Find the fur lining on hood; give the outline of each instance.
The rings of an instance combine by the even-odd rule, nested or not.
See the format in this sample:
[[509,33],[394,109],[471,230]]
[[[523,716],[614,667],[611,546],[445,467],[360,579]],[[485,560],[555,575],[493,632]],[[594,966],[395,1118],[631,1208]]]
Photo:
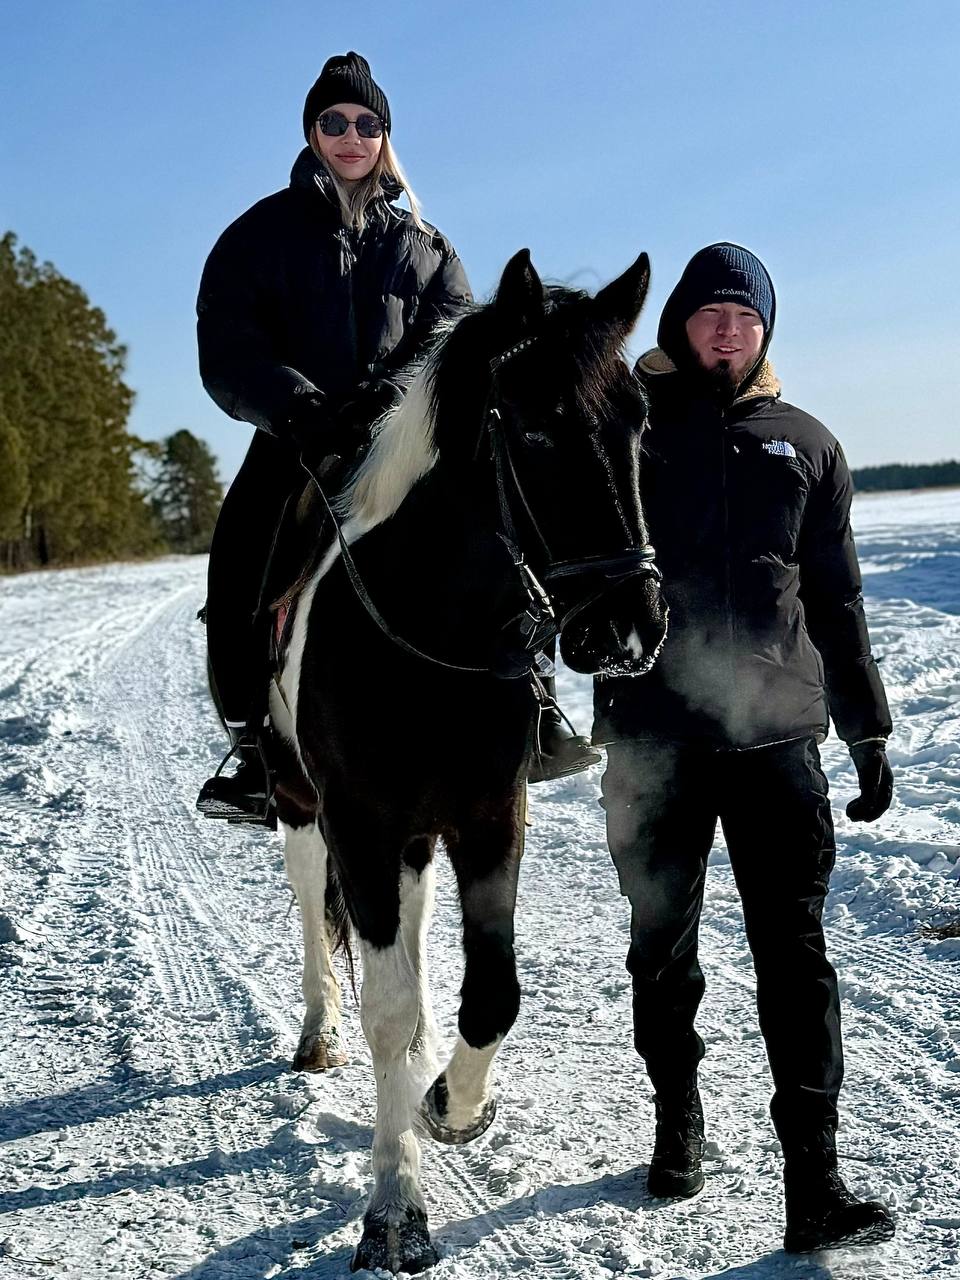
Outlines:
[[[745,390],[735,399],[734,404],[753,398],[767,397],[778,398],[781,393],[781,383],[768,359],[764,359]],[[676,367],[668,355],[660,347],[649,350],[640,357],[635,367],[638,373],[649,376],[675,372]]]

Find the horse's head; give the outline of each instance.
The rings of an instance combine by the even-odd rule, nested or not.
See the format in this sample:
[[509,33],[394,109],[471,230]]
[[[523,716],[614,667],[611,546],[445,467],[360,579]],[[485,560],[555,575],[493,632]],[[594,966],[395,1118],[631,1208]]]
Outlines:
[[[434,375],[435,437],[442,457],[453,449],[476,460],[492,460],[501,529],[544,585],[554,605],[563,660],[575,671],[605,675],[642,674],[652,665],[666,632],[666,614],[639,498],[640,436],[646,417],[645,397],[622,357],[623,342],[637,320],[648,287],[649,265],[646,254],[594,297],[559,286],[544,287],[525,249],[508,262],[493,302],[464,319],[450,335]],[[463,407],[468,402],[486,405],[478,433],[464,433]]]

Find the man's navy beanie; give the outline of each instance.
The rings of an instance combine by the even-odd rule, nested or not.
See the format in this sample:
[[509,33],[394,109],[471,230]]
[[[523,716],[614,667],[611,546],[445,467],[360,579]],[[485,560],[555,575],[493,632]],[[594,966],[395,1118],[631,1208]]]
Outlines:
[[766,348],[771,337],[775,318],[776,302],[772,279],[761,261],[746,248],[727,242],[721,242],[705,247],[693,256],[664,306],[658,331],[658,344],[675,363],[680,363],[687,350],[686,322],[699,308],[712,302],[731,302],[749,306],[758,312],[763,322]]

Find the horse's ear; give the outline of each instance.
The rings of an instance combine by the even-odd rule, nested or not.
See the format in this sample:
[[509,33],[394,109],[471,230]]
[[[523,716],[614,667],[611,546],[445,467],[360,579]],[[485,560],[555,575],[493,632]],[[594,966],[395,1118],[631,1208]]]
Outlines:
[[522,329],[527,327],[544,313],[544,291],[542,282],[531,261],[529,249],[522,249],[511,258],[504,269],[495,297],[495,308],[497,313],[508,325]]
[[644,251],[625,272],[598,292],[594,300],[594,305],[600,319],[624,336],[632,329],[638,318],[648,291],[650,276],[650,265],[648,255]]

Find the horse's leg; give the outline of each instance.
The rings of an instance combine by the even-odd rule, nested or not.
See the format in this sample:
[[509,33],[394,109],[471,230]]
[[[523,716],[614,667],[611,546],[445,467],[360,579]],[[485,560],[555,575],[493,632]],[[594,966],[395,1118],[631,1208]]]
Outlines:
[[340,985],[332,967],[326,905],[327,871],[327,848],[315,821],[303,826],[295,827],[284,825],[285,844],[284,857],[287,874],[299,905],[302,923],[304,951],[303,992],[306,1008],[300,1039],[293,1061],[295,1071],[320,1071],[342,1065],[347,1062],[341,1035],[341,1000]]
[[446,840],[457,878],[463,911],[465,966],[459,1015],[459,1037],[449,1065],[431,1085],[420,1111],[430,1133],[440,1141],[459,1144],[475,1139],[490,1126],[497,1108],[490,1086],[493,1061],[500,1044],[517,1017],[520,996],[513,943],[516,894],[523,835],[523,795],[521,791],[498,815],[472,821]]
[[325,811],[327,835],[360,945],[362,958],[361,1025],[370,1048],[377,1090],[377,1113],[372,1153],[374,1188],[364,1216],[364,1230],[351,1267],[417,1272],[435,1264],[438,1256],[430,1241],[425,1205],[419,1187],[420,1148],[413,1128],[422,1087],[411,1055],[429,1020],[423,1014],[419,965],[425,917],[433,885],[427,861],[419,868],[410,866],[388,847],[393,843],[355,813],[345,815],[329,804]]
[[422,837],[410,843],[404,853],[401,877],[401,928],[404,945],[418,979],[418,1020],[410,1050],[420,1088],[421,1096],[435,1076],[438,1068],[436,1053],[437,1036],[429,988],[426,940],[433,909],[435,884],[435,869],[433,861],[435,842],[434,838]]

